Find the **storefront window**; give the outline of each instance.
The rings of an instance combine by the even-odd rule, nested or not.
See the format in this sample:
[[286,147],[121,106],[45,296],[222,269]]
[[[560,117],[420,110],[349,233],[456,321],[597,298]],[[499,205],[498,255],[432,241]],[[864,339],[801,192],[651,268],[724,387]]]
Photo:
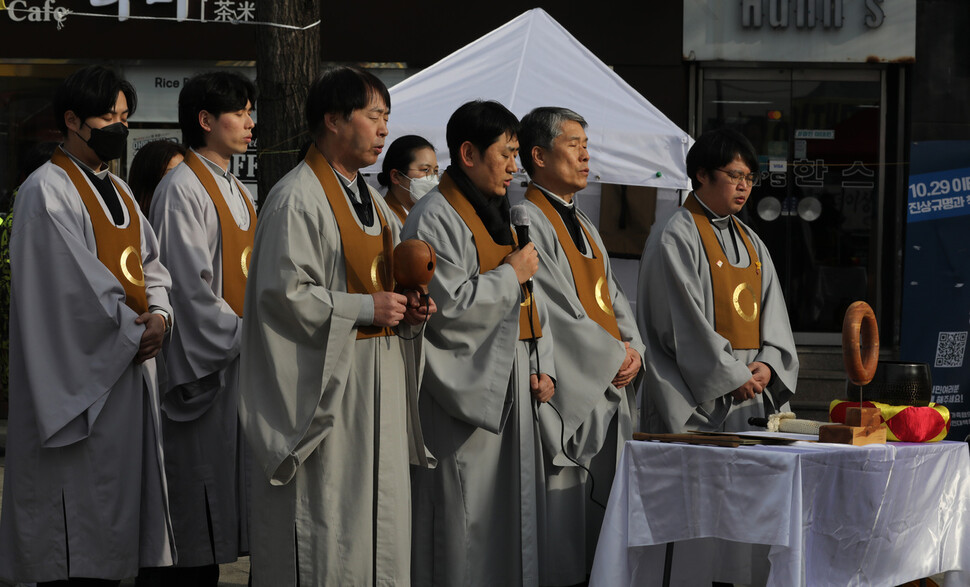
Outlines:
[[732,127],[746,135],[754,144],[761,164],[760,176],[742,216],[765,241],[779,272],[794,331],[811,333],[839,333],[845,310],[853,301],[869,299],[878,286],[874,251],[879,245],[874,227],[878,202],[878,182],[880,163],[880,71],[771,70],[713,70],[703,81],[702,129]]
[[52,95],[60,80],[42,77],[19,77],[0,74],[0,143],[0,213],[6,212],[10,208],[13,191],[29,174],[34,151],[48,142],[61,140],[61,135],[55,124],[51,107]]

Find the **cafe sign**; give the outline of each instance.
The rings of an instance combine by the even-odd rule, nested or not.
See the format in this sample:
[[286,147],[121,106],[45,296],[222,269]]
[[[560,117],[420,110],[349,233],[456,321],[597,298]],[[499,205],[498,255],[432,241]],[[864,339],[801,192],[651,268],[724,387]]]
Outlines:
[[[77,0],[0,0],[0,8],[11,21],[18,23],[34,23],[47,22],[56,23],[58,29],[62,29],[70,16],[74,15],[88,17],[105,17],[123,21],[130,19],[147,20],[160,20],[227,23],[254,22],[256,7],[255,0],[87,0],[87,3]],[[148,5],[169,5],[170,9],[160,13],[158,7],[148,10]]]

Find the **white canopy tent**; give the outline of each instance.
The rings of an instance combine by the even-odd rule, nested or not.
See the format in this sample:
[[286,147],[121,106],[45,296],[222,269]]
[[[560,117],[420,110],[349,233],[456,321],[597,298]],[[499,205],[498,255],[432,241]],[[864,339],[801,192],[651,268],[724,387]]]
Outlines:
[[[445,137],[446,121],[461,104],[474,99],[493,99],[503,104],[520,118],[537,106],[562,106],[576,111],[587,120],[590,145],[590,181],[594,182],[676,189],[690,189],[685,169],[685,156],[693,140],[579,42],[546,12],[537,8],[527,12],[390,89],[392,105],[388,145],[397,137],[410,134],[422,135],[435,145],[442,170],[449,162]],[[366,172],[379,170],[379,164]]]

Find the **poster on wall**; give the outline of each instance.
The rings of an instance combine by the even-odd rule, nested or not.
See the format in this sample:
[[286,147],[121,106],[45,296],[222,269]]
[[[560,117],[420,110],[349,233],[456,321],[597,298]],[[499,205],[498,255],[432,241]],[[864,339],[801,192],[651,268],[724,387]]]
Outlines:
[[159,140],[164,140],[179,143],[181,140],[181,131],[177,129],[129,129],[128,138],[128,147],[126,152],[125,169],[130,170],[132,160],[140,149],[145,145],[151,142]]
[[900,359],[930,364],[932,375],[932,401],[947,406],[951,415],[950,440],[963,440],[970,435],[970,359],[967,355],[967,343],[970,330],[970,240],[966,236],[970,213],[970,141],[926,141],[912,144],[908,192]]

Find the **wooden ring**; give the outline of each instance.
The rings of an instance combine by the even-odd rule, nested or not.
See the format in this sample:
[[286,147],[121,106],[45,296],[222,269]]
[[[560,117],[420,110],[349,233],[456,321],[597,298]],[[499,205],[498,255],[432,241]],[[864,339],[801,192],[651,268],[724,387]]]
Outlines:
[[875,374],[879,358],[879,334],[875,315],[871,307],[865,301],[857,301],[850,305],[845,314],[842,331],[843,360],[848,377],[851,383],[858,386],[863,386],[871,382]]

